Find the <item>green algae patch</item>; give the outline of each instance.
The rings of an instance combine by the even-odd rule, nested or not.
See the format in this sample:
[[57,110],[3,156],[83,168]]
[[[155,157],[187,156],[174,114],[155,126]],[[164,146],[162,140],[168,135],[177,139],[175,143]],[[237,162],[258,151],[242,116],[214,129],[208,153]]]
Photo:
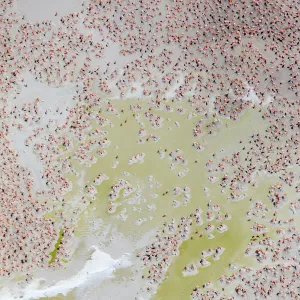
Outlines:
[[43,215],[44,219],[50,219],[55,217],[55,211],[54,210],[52,211],[47,213]]
[[62,259],[59,260],[64,263],[68,263],[70,261],[67,260],[62,258]]
[[55,217],[55,214],[59,212],[60,213],[64,211],[60,210],[52,210],[52,211],[45,214],[44,213],[44,218],[47,219],[53,219],[57,221],[58,219],[59,218]]
[[48,264],[52,264],[54,261],[56,257],[58,249],[63,237],[63,232],[65,231],[61,230],[60,230],[58,238],[56,244],[55,242],[54,250],[51,252],[50,253],[51,258],[48,263]]

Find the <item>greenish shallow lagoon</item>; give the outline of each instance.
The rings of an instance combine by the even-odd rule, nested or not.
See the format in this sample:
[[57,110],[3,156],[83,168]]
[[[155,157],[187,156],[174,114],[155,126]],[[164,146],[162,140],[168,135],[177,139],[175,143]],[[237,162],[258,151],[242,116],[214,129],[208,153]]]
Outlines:
[[[215,157],[228,156],[234,151],[240,151],[243,146],[239,140],[245,140],[254,132],[262,129],[267,125],[262,121],[261,113],[254,109],[247,110],[238,122],[220,118],[220,126],[214,128],[216,135],[207,134],[208,130],[202,125],[206,135],[198,137],[193,137],[193,129],[200,120],[205,124],[212,120],[205,120],[204,116],[194,116],[190,119],[186,118],[192,109],[185,103],[179,103],[173,104],[174,112],[170,113],[165,111],[152,109],[152,113],[164,118],[163,127],[155,129],[150,127],[148,121],[144,116],[144,110],[138,112],[143,126],[137,121],[129,109],[129,105],[139,104],[143,105],[142,101],[129,101],[117,101],[114,105],[120,115],[103,112],[101,115],[108,119],[115,127],[106,126],[100,129],[107,131],[107,137],[111,142],[104,157],[98,157],[97,162],[90,167],[84,167],[75,161],[71,162],[78,173],[84,171],[84,183],[93,185],[93,181],[100,172],[106,174],[110,179],[95,187],[97,191],[96,197],[81,215],[74,234],[80,239],[84,239],[92,234],[90,226],[92,220],[101,219],[104,224],[113,224],[117,230],[130,240],[137,240],[154,228],[161,229],[164,222],[170,223],[172,219],[179,220],[181,216],[188,216],[199,206],[204,212],[201,217],[205,218],[205,210],[209,200],[220,206],[222,214],[228,213],[232,216],[231,220],[223,221],[228,227],[228,231],[221,234],[214,231],[215,239],[208,239],[206,233],[201,237],[195,233],[195,225],[192,229],[191,239],[184,241],[180,248],[180,255],[174,258],[165,278],[153,298],[158,299],[188,299],[191,292],[194,287],[210,281],[216,286],[218,277],[231,272],[228,264],[255,266],[254,261],[244,256],[244,251],[253,234],[250,228],[254,221],[248,222],[245,216],[250,204],[249,199],[262,200],[270,207],[267,197],[268,186],[275,181],[271,176],[258,181],[258,187],[248,190],[246,198],[238,202],[234,202],[227,200],[228,193],[221,194],[218,182],[212,183],[208,180],[209,174],[205,166],[215,152]],[[220,245],[226,249],[224,253],[219,260],[215,261],[208,257],[211,264],[208,268],[198,268],[198,275],[183,277],[182,272],[185,265],[198,261],[202,251],[208,248],[215,248]],[[132,195],[126,197],[122,196],[122,190],[119,198],[112,203],[117,206],[115,213],[109,215],[108,210],[110,203],[108,196],[111,186],[121,178],[128,181],[139,193],[136,199],[141,200],[132,204]],[[179,148],[182,154],[188,161],[188,165],[175,165],[174,170],[170,170],[171,162],[169,158],[169,153]],[[176,187],[184,187],[188,185],[191,189],[191,197],[189,202],[184,206],[183,196],[174,196],[172,191]],[[159,135],[159,141],[155,142],[150,140],[140,144],[136,142],[139,138],[138,131],[142,126],[147,133],[145,138],[151,134]],[[72,178],[73,189],[67,197],[67,205],[72,206],[72,199],[79,189],[78,178],[73,175],[67,175],[70,181]],[[130,165],[128,161],[132,156],[141,152],[145,154],[144,162]],[[76,289],[65,297],[56,297],[47,299],[75,299]],[[192,146],[192,142],[198,142],[206,148],[202,151],[196,151]],[[181,107],[187,110],[183,115],[175,112],[177,107]],[[186,176],[179,178],[178,173],[188,167]],[[177,208],[173,207],[174,198],[182,204]],[[138,226],[136,222],[139,218],[147,221]],[[158,151],[165,152],[165,158],[160,158]],[[116,168],[111,168],[116,159],[119,163]],[[209,196],[205,195],[204,187],[209,188]],[[204,232],[205,223],[199,228],[199,232]],[[155,205],[156,210],[149,210],[149,206]],[[95,287],[101,294],[101,285]],[[96,148],[91,154],[97,157]],[[150,175],[154,177],[151,183],[148,179]],[[180,126],[176,126],[175,121],[179,122]],[[212,221],[216,227],[219,223]],[[128,172],[128,177],[122,172]],[[153,193],[158,196],[153,199]],[[77,254],[81,251],[79,247]]]

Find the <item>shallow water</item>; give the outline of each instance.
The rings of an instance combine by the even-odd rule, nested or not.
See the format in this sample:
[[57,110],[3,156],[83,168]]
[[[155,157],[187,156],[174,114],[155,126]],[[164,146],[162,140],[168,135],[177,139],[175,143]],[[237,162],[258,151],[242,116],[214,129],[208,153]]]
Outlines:
[[[81,164],[72,158],[72,164],[78,175],[66,175],[72,183],[73,189],[66,196],[66,210],[71,218],[76,201],[84,194],[84,185],[93,185],[97,191],[96,197],[80,215],[75,231],[78,242],[74,244],[74,255],[70,260],[83,262],[88,259],[89,247],[95,244],[116,259],[125,252],[134,253],[146,245],[155,235],[154,229],[161,229],[164,222],[170,223],[172,219],[179,220],[181,216],[189,216],[197,207],[201,207],[204,224],[198,227],[199,232],[195,234],[196,226],[192,225],[192,232],[189,239],[183,242],[180,248],[180,255],[174,258],[166,276],[153,299],[188,299],[194,287],[210,281],[216,286],[219,277],[230,272],[229,264],[252,266],[256,265],[252,259],[245,257],[244,252],[254,233],[249,229],[255,221],[247,221],[246,213],[251,203],[249,199],[262,200],[271,208],[267,195],[269,186],[277,181],[271,176],[257,178],[258,187],[247,190],[247,195],[243,200],[236,202],[227,199],[228,191],[221,195],[218,180],[212,184],[208,179],[209,174],[205,165],[209,159],[222,157],[241,150],[244,145],[240,140],[246,141],[247,137],[253,133],[264,128],[266,124],[261,117],[261,112],[251,108],[244,113],[238,122],[220,117],[220,125],[212,129],[216,132],[211,136],[205,126],[212,119],[194,115],[190,120],[187,116],[193,111],[188,103],[174,102],[169,101],[174,111],[168,112],[152,108],[151,112],[164,119],[162,128],[152,128],[144,116],[145,110],[133,113],[128,106],[140,104],[143,108],[147,107],[143,101],[130,99],[125,101],[114,100],[115,113],[108,113],[103,109],[101,115],[109,120],[113,126],[106,126],[100,129],[107,132],[106,136],[111,143],[104,157],[97,157],[96,148],[90,153],[98,158],[96,163],[89,167]],[[76,288],[71,288],[67,295],[39,299],[76,299],[88,294],[91,299],[101,299],[116,298],[111,290],[114,285],[120,286],[120,290],[127,290],[129,285],[133,291],[138,290],[132,281],[134,269],[115,271],[114,279],[107,281],[88,280]],[[204,228],[208,223],[205,219],[208,201],[219,205],[221,214],[229,213],[232,218],[221,222],[214,221],[209,222],[216,227],[221,223],[228,225],[228,230],[224,233],[213,232],[215,238],[209,240]],[[215,261],[210,256],[207,260],[212,264],[205,268],[198,268],[198,275],[183,277],[182,272],[185,265],[199,261],[203,250],[220,246],[226,249],[219,260]],[[108,196],[111,188],[121,177],[137,190],[128,196],[124,196],[121,190],[119,198],[111,202],[117,206],[115,213],[108,213],[110,201]],[[169,153],[179,148],[181,153],[188,161],[187,165],[175,164],[174,170],[170,170],[171,160]],[[191,188],[191,199],[185,204],[183,195],[177,196],[173,195],[173,188],[186,186]],[[160,138],[157,142],[150,140],[138,145],[138,131],[142,126],[147,133],[143,139],[154,133]],[[193,137],[193,128],[202,119],[205,134],[199,137]],[[144,162],[128,165],[128,159],[138,153],[145,153]],[[99,173],[105,173],[109,177],[98,186],[92,182]],[[204,146],[204,150],[199,152],[192,147],[192,142],[199,142]],[[179,178],[178,173],[188,167],[186,176]],[[172,205],[175,198],[181,204],[177,208]],[[182,114],[176,112],[177,107],[187,111]],[[73,150],[61,156],[69,156],[76,150],[77,145]],[[94,123],[90,132],[100,126]],[[119,163],[116,168],[112,167],[116,159]],[[97,138],[86,135],[85,140]],[[158,151],[166,155],[162,159]],[[66,259],[65,264],[67,271],[69,264]],[[208,187],[208,196],[203,190]],[[222,173],[215,175],[220,179]],[[179,122],[180,126],[176,127],[175,122]],[[99,227],[94,225],[100,220]],[[272,229],[268,234],[273,235]],[[54,217],[51,213],[47,217]],[[126,299],[134,296],[130,294]],[[140,115],[139,121],[135,118]],[[74,271],[68,273],[73,275]]]
[[[252,222],[248,223],[245,214],[249,207],[249,197],[265,197],[269,184],[269,180],[255,189],[244,200],[234,203],[226,199],[227,193],[221,195],[218,181],[210,184],[205,166],[206,162],[212,158],[212,153],[223,156],[231,152],[240,150],[242,146],[239,141],[245,138],[253,132],[263,128],[264,124],[258,111],[250,109],[242,117],[238,123],[227,119],[221,119],[223,124],[217,130],[217,136],[207,135],[200,137],[194,138],[192,132],[194,125],[204,116],[194,116],[191,120],[186,119],[190,109],[187,104],[177,103],[173,105],[174,111],[178,107],[186,108],[187,112],[181,115],[175,112],[157,111],[153,109],[154,113],[164,118],[164,126],[160,129],[152,129],[143,116],[144,110],[140,111],[140,121],[144,123],[147,136],[151,133],[160,137],[158,142],[149,141],[142,144],[137,144],[139,127],[141,127],[133,117],[133,113],[129,111],[129,104],[144,103],[132,100],[113,103],[119,112],[121,117],[103,112],[102,115],[114,124],[113,128],[107,126],[102,129],[108,132],[107,136],[112,144],[106,149],[108,153],[105,157],[99,158],[95,164],[88,168],[77,165],[76,171],[85,170],[84,183],[91,184],[95,177],[101,172],[106,174],[110,178],[97,187],[96,198],[81,217],[75,232],[76,236],[84,240],[97,240],[97,235],[102,235],[101,229],[95,232],[91,228],[91,221],[100,218],[104,224],[112,224],[132,243],[136,242],[154,227],[160,228],[164,222],[170,222],[172,218],[176,220],[183,215],[188,215],[200,206],[204,212],[208,201],[220,205],[222,214],[226,212],[231,214],[232,219],[224,222],[230,230],[221,234],[214,231],[215,239],[208,239],[206,233],[200,238],[197,234],[192,234],[193,239],[184,242],[180,248],[180,257],[175,257],[167,276],[154,298],[159,299],[186,299],[195,286],[210,281],[215,283],[220,276],[229,271],[228,267],[229,263],[234,262],[240,265],[250,264],[250,259],[245,258],[243,252],[253,233],[249,230]],[[227,249],[218,261],[213,261],[210,257],[211,266],[204,268],[199,268],[199,273],[194,276],[183,277],[181,272],[184,266],[200,259],[201,251],[210,247],[215,248],[219,245]],[[141,200],[133,204],[128,200],[134,193],[128,197],[121,196],[113,202],[119,205],[113,214],[108,213],[109,202],[108,195],[112,184],[116,183],[119,178],[125,179],[135,188],[140,187],[140,193],[135,200]],[[175,170],[170,170],[169,152],[177,149],[182,150],[182,155],[188,159],[188,166],[175,165]],[[174,196],[172,191],[176,186],[180,187],[189,186],[191,190],[191,198],[189,203],[183,205],[183,196]],[[128,161],[131,156],[140,152],[145,153],[144,163],[128,165]],[[193,141],[199,141],[206,148],[199,153],[191,146]],[[64,299],[73,299],[83,292],[79,289],[68,294]],[[190,169],[185,177],[179,178],[177,173],[185,168]],[[160,158],[156,151],[167,148],[165,159]],[[70,201],[76,190],[77,179],[72,181],[73,189],[69,196]],[[178,208],[173,208],[172,203],[175,198],[182,203]],[[147,210],[147,205],[156,205],[156,211]],[[115,169],[111,167],[118,156],[119,165]],[[135,224],[137,219],[147,219],[140,225]],[[209,197],[205,196],[204,187],[209,187]],[[103,287],[101,283],[95,288],[100,293]],[[205,222],[198,230],[204,233]],[[77,253],[81,253],[86,246],[83,242],[82,250],[78,249]],[[114,237],[113,230],[106,237]],[[154,176],[152,182],[147,179],[150,175]],[[126,221],[115,216],[126,216]],[[174,121],[180,122],[180,127],[176,127]],[[129,176],[122,175],[124,171],[129,172]],[[157,193],[157,198],[151,197],[153,193]],[[217,221],[212,221],[212,225],[218,225]],[[121,246],[119,252],[126,250]],[[62,299],[58,296],[50,299]],[[149,188],[149,184],[153,184],[153,188]],[[122,214],[122,208],[127,210]],[[120,112],[123,107],[124,113]],[[163,196],[166,191],[170,192]],[[126,117],[128,121],[124,123]],[[174,285],[179,288],[174,289]],[[167,129],[171,126],[172,130]]]

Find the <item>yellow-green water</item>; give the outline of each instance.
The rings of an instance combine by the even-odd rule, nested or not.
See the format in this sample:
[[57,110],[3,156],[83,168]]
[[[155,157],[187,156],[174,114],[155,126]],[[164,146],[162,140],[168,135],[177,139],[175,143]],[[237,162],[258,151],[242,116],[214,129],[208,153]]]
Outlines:
[[[245,215],[249,207],[249,199],[252,195],[255,199],[266,200],[267,190],[272,178],[267,179],[256,188],[248,191],[248,195],[244,200],[234,203],[226,199],[228,194],[221,194],[218,182],[210,183],[207,179],[209,175],[204,166],[215,152],[217,157],[228,155],[233,151],[240,151],[243,145],[238,142],[245,139],[253,132],[264,128],[265,124],[261,118],[261,114],[256,110],[249,109],[238,122],[222,119],[222,126],[218,128],[216,136],[208,135],[201,137],[194,138],[192,131],[196,123],[204,116],[196,116],[188,121],[187,116],[190,111],[188,104],[174,104],[172,108],[183,107],[188,109],[187,113],[180,115],[175,112],[171,113],[153,110],[154,113],[164,118],[164,126],[160,129],[151,129],[143,115],[145,110],[139,111],[140,119],[145,125],[147,135],[154,134],[160,137],[158,142],[149,141],[138,145],[138,131],[141,127],[134,118],[133,113],[129,111],[129,104],[143,103],[130,101],[114,103],[118,110],[124,109],[124,113],[120,113],[120,117],[103,112],[102,115],[114,124],[113,128],[106,126],[103,130],[108,132],[107,138],[111,141],[106,157],[98,158],[97,163],[88,168],[73,162],[77,172],[85,169],[85,176],[84,181],[91,184],[95,177],[101,172],[109,176],[109,180],[96,187],[97,191],[96,198],[86,210],[87,214],[82,214],[75,231],[76,235],[82,239],[92,231],[88,226],[88,220],[100,218],[107,224],[113,223],[118,230],[134,241],[153,228],[161,228],[163,223],[188,215],[200,206],[204,211],[210,199],[215,204],[219,204],[223,213],[227,212],[231,214],[232,219],[224,222],[230,230],[222,234],[214,232],[215,238],[210,240],[205,235],[200,238],[198,234],[192,233],[193,239],[184,242],[180,248],[180,255],[174,259],[165,278],[153,299],[188,299],[193,288],[208,281],[215,283],[219,277],[229,271],[228,266],[231,261],[242,265],[248,265],[253,262],[244,257],[244,251],[253,234],[250,230],[252,222],[247,222]],[[139,185],[142,191],[141,197],[146,198],[146,203],[132,205],[122,196],[115,202],[121,205],[114,214],[108,214],[109,201],[108,196],[111,186],[120,178],[128,180],[133,187]],[[210,267],[199,269],[198,275],[183,277],[182,270],[184,266],[200,259],[201,251],[210,247],[215,248],[220,245],[226,249],[218,262],[208,258],[211,263]],[[174,208],[171,204],[176,197],[183,204],[183,196],[175,197],[172,192],[176,186],[180,187],[189,186],[191,190],[191,200],[187,205]],[[170,170],[169,152],[179,148],[188,160],[188,166],[175,166],[175,171]],[[129,158],[140,152],[145,153],[144,163],[140,164],[128,165]],[[147,179],[149,175],[153,175],[153,181],[158,182],[162,185],[151,190]],[[123,221],[114,217],[121,212],[121,208],[126,208],[127,221]],[[194,141],[204,145],[206,150],[198,152],[191,147]],[[73,190],[67,198],[70,205],[73,197],[76,193],[76,183],[77,179],[73,181]],[[151,216],[152,218],[138,227],[135,223],[137,219]],[[189,171],[185,177],[179,178],[177,173],[187,167]],[[161,159],[157,153],[158,149],[167,149],[165,158]],[[65,297],[55,297],[50,299],[73,299],[75,293],[71,292]],[[150,211],[146,207],[150,204],[156,204],[156,211]],[[115,170],[111,167],[115,160],[117,155],[119,164]],[[205,196],[204,187],[209,187],[209,197]],[[130,172],[130,177],[123,176],[123,171]],[[154,200],[150,193],[155,193],[159,196]],[[180,123],[180,128],[174,125],[175,120]],[[133,209],[134,206],[140,208],[140,212]],[[198,229],[203,232],[204,225]],[[162,194],[167,191],[171,191],[167,195]],[[166,213],[165,219],[161,216]],[[213,221],[214,226],[219,224]],[[172,130],[167,130],[170,125]],[[123,122],[127,118],[127,123]]]

